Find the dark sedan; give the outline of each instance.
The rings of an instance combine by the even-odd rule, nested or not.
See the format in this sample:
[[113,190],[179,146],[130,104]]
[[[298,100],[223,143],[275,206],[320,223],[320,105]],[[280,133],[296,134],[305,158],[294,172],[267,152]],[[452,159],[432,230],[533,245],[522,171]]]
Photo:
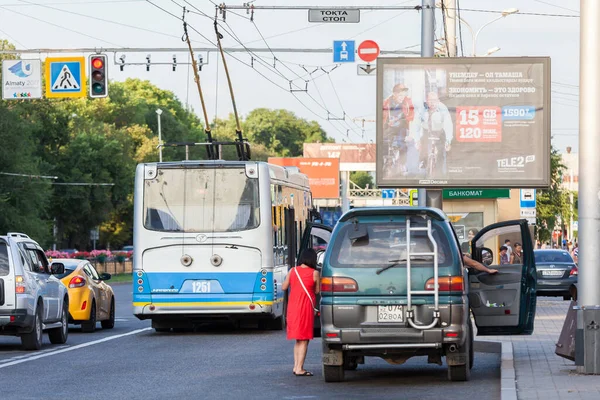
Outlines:
[[577,266],[570,254],[567,251],[555,249],[540,249],[534,251],[537,274],[537,296],[563,296],[563,300],[570,300],[571,296],[569,289],[571,285],[577,283],[578,271]]

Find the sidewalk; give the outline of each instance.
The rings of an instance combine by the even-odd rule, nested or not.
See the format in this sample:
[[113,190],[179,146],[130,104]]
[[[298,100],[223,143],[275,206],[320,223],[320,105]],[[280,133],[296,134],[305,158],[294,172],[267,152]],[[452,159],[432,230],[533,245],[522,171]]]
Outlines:
[[559,337],[570,301],[564,301],[558,297],[539,297],[537,303],[534,334],[530,336],[519,336],[489,337],[490,340],[511,341],[513,345],[513,353],[516,378],[517,395],[520,400],[538,399],[545,400],[579,399],[600,400],[600,376],[582,375],[577,374],[574,362],[555,355],[555,344]]

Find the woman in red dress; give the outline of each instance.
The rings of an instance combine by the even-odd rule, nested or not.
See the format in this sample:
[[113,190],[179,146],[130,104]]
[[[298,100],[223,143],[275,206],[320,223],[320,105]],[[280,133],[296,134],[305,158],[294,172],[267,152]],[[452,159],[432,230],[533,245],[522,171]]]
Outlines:
[[300,265],[289,271],[282,286],[284,291],[291,287],[287,305],[287,339],[296,341],[294,348],[294,364],[293,373],[297,376],[314,376],[311,372],[304,370],[304,362],[306,357],[309,340],[313,339],[314,317],[314,311],[316,307],[316,295],[320,289],[320,282],[319,273],[316,269],[317,261],[317,255],[314,249],[310,248],[303,251],[300,256],[299,261]]

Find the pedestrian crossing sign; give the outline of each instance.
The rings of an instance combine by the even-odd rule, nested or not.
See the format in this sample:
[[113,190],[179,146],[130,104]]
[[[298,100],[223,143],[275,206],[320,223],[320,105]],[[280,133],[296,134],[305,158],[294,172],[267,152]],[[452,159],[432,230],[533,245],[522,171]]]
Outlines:
[[85,65],[85,57],[48,57],[45,62],[46,72],[45,81],[46,79],[46,98],[74,98],[87,96],[86,86]]

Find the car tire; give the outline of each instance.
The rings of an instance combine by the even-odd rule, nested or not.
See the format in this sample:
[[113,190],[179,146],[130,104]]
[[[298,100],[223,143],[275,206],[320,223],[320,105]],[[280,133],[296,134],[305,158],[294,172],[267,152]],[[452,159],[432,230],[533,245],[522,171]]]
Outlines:
[[34,318],[33,328],[31,332],[26,334],[21,335],[21,340],[23,349],[28,350],[40,350],[42,345],[42,306],[38,304]]
[[467,381],[470,379],[471,365],[470,357],[472,345],[472,334],[471,329],[467,329],[467,333],[468,337],[465,338],[464,346],[459,346],[458,351],[459,353],[466,354],[468,358],[466,363],[463,365],[448,366],[448,379],[451,381]]
[[67,342],[68,334],[68,322],[69,308],[68,303],[63,301],[63,310],[61,316],[61,327],[55,328],[48,330],[49,339],[52,344],[63,344]]
[[101,327],[104,329],[112,329],[114,328],[115,320],[115,309],[114,298],[112,298],[111,301],[109,318],[110,319],[101,321]]
[[171,331],[171,328],[161,327],[159,328],[154,328],[157,333],[167,333]]
[[86,333],[90,333],[94,332],[96,328],[97,316],[96,309],[96,305],[95,301],[92,301],[92,304],[90,314],[90,319],[87,321],[81,323],[81,328],[82,332]]
[[325,382],[344,382],[344,365],[338,366],[323,365],[323,376]]
[[570,301],[572,298],[570,294],[568,295],[563,295],[563,300],[568,301]]

